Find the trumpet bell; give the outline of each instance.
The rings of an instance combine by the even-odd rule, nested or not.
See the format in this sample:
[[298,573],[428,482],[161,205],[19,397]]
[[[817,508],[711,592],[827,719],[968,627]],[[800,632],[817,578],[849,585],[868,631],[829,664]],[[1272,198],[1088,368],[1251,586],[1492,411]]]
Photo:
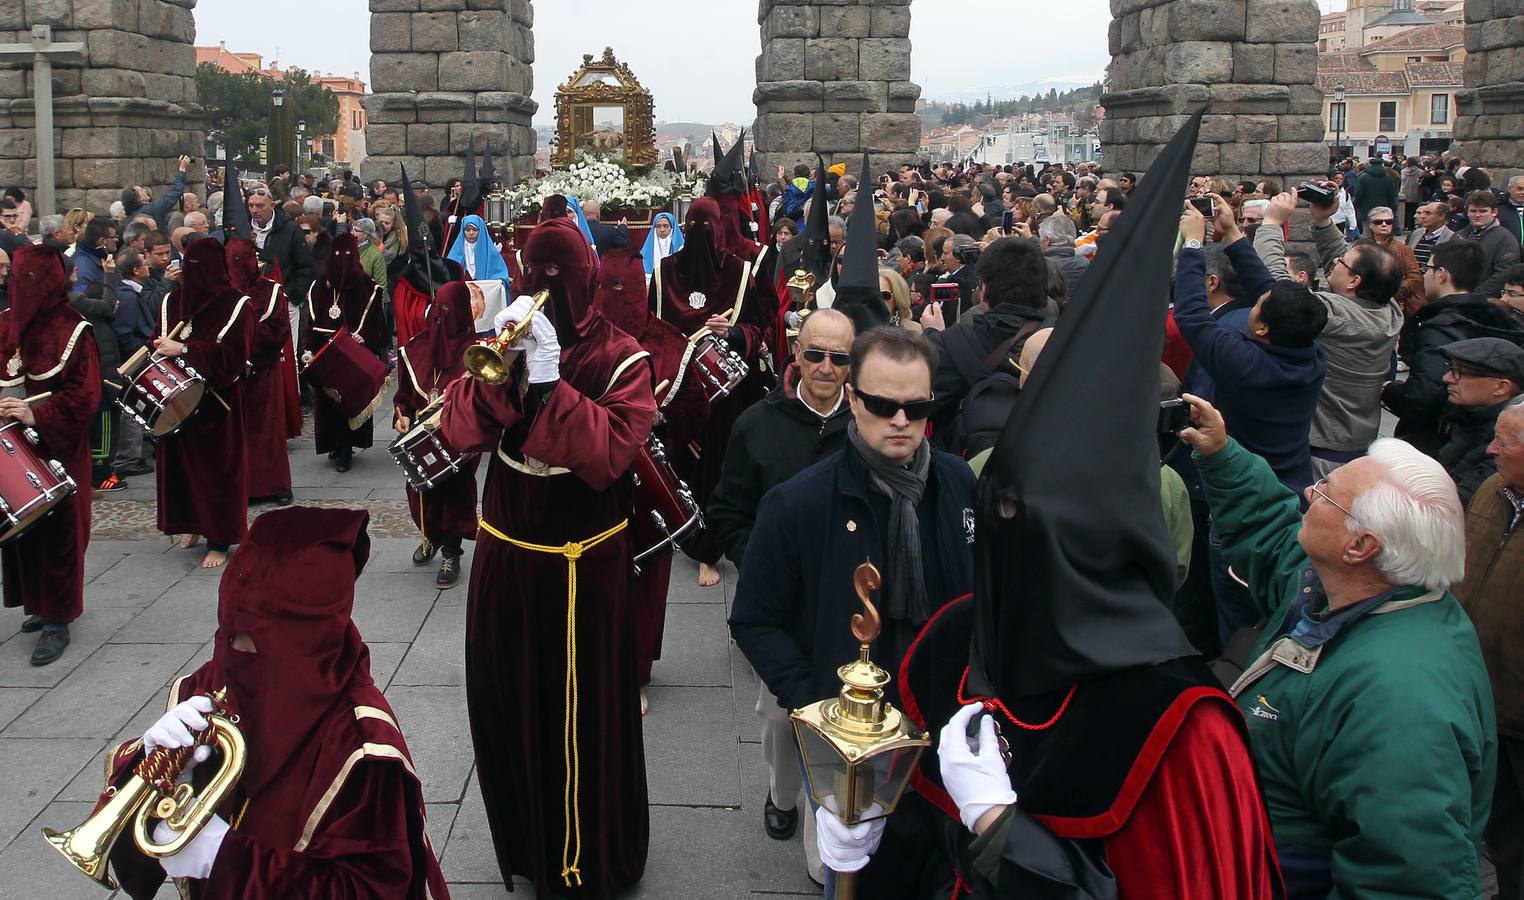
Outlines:
[[464,355],[465,367],[472,376],[486,384],[499,385],[506,383],[510,374],[510,368],[503,356],[491,343],[478,343],[467,348]]

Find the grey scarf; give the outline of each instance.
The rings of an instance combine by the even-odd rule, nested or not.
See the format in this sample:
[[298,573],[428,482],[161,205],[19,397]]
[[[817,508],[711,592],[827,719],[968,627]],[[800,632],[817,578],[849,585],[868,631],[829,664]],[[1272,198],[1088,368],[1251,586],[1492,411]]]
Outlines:
[[873,489],[889,498],[891,506],[884,575],[884,588],[887,599],[886,617],[919,626],[929,620],[931,613],[923,578],[922,550],[917,509],[926,487],[932,456],[930,445],[924,440],[907,467],[886,460],[863,441],[855,420],[848,423],[848,440],[868,466],[870,482]]

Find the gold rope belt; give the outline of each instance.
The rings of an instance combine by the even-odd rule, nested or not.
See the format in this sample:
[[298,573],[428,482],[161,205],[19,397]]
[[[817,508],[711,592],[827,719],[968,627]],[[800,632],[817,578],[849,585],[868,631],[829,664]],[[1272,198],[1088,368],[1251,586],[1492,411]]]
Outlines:
[[566,887],[581,886],[580,861],[581,844],[580,823],[580,760],[577,716],[579,687],[576,665],[576,631],[577,561],[583,554],[623,531],[628,525],[627,519],[599,534],[580,542],[575,541],[559,546],[536,544],[512,538],[483,519],[480,523],[481,530],[511,545],[528,551],[561,555],[567,560],[566,680],[563,699],[566,711],[563,733],[563,749],[565,764],[564,815],[566,826],[563,849],[561,874]]

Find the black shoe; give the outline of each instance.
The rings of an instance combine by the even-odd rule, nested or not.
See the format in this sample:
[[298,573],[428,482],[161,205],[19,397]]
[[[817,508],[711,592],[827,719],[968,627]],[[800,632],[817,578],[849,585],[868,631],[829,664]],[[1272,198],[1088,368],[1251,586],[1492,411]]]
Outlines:
[[799,812],[797,808],[785,811],[778,808],[773,802],[769,793],[764,806],[764,824],[767,835],[774,840],[787,840],[793,837],[798,826]]
[[332,450],[327,455],[329,461],[334,461],[338,459],[340,454],[340,450]]
[[340,451],[337,460],[337,471],[341,473],[348,472],[352,468],[353,452],[351,448],[346,448]]
[[436,580],[436,588],[445,589],[454,587],[459,581],[461,569],[460,556],[451,556],[445,555],[442,560]]
[[28,634],[41,631],[44,626],[44,620],[39,616],[33,615],[25,618],[20,628],[20,632]]
[[435,556],[439,552],[439,547],[424,539],[415,550],[412,558],[414,566],[422,566],[428,564]]
[[31,658],[31,665],[35,667],[45,666],[59,659],[70,642],[70,635],[68,625],[45,625],[39,638]]

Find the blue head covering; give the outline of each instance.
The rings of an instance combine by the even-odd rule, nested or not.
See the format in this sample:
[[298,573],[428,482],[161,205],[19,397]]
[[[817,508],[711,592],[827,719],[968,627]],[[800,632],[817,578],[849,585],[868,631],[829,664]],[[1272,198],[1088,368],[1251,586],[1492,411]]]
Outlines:
[[469,215],[461,222],[460,229],[447,258],[460,264],[464,270],[466,264],[465,251],[465,229],[474,225],[478,230],[475,255],[476,277],[470,280],[482,281],[499,280],[508,288],[510,280],[510,274],[506,262],[493,243],[485,221],[478,215]]
[[596,242],[593,237],[580,202],[574,195],[566,194],[568,207],[574,214],[578,227],[590,246],[596,247]]
[[652,222],[652,228],[642,249],[641,254],[644,261],[644,267],[647,275],[653,274],[655,265],[660,261],[656,258],[656,246],[657,237],[655,227],[656,223],[665,218],[671,227],[669,254],[674,254],[683,248],[685,240],[674,215],[668,212],[663,212],[656,215]]

